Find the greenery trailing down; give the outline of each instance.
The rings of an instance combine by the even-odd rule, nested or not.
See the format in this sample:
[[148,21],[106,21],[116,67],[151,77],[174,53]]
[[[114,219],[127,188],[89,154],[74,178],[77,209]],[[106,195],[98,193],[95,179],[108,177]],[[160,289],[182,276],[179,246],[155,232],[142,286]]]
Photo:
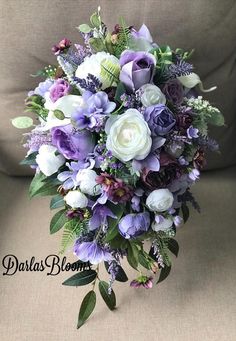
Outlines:
[[75,219],[70,219],[72,220],[67,221],[63,227],[63,233],[61,243],[61,249],[59,253],[62,254],[72,245],[75,240],[83,231],[87,229],[88,221],[89,220],[83,220],[83,221]]
[[42,196],[53,195],[57,194],[57,187],[55,183],[51,181],[53,179],[49,177],[47,177],[42,173],[41,172],[36,174],[31,182],[29,189],[29,192],[30,198],[38,196]]
[[78,273],[74,275],[62,283],[63,285],[70,286],[83,286],[88,284],[92,282],[96,279],[97,275],[97,272],[94,270],[85,270],[83,271]]
[[[125,272],[121,266],[117,264],[116,267],[118,268],[118,272],[117,272],[115,280],[120,282],[124,282],[128,281],[128,278]],[[105,267],[108,273],[109,273],[108,268],[109,270],[109,264],[108,262],[104,262]]]
[[52,198],[50,204],[50,208],[51,210],[59,208],[64,207],[65,203],[63,196],[62,196],[59,194],[58,194]]
[[110,293],[109,290],[109,284],[104,281],[99,281],[99,290],[102,297],[104,301],[110,310],[114,310],[116,306],[116,297],[114,291],[111,289]]
[[78,329],[82,326],[92,313],[95,307],[96,303],[96,294],[94,290],[90,290],[84,298],[81,304],[81,305],[78,318],[77,329]]
[[50,234],[53,234],[60,230],[66,223],[68,220],[68,219],[65,213],[66,213],[66,210],[64,209],[62,209],[55,214],[51,220],[50,225]]

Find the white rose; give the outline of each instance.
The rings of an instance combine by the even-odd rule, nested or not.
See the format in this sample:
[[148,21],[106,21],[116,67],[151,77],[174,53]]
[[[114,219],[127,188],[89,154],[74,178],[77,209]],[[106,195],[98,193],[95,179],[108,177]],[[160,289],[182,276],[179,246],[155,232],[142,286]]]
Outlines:
[[155,104],[165,104],[166,102],[166,98],[165,96],[158,87],[152,84],[144,84],[140,89],[141,97],[141,101],[144,106],[147,107],[151,106]]
[[67,204],[73,208],[85,208],[88,204],[88,200],[86,196],[84,194],[77,190],[73,190],[75,191],[70,191],[65,195],[64,199]]
[[151,226],[154,231],[156,231],[156,232],[161,230],[162,231],[166,230],[172,227],[173,223],[173,221],[169,218],[162,218],[158,224],[156,221],[153,222]]
[[109,60],[114,64],[115,64],[119,65],[119,61],[116,57],[105,52],[98,52],[98,53],[87,56],[84,60],[84,62],[79,65],[75,73],[76,77],[81,78],[85,78],[87,77],[89,73],[97,77],[102,83],[102,89],[106,89],[107,87],[111,86],[111,84],[109,80],[105,79],[101,76],[101,62],[105,60]]
[[55,155],[56,150],[57,150],[54,146],[48,145],[42,145],[39,149],[38,154],[36,157],[36,161],[41,172],[47,176],[49,176],[57,172],[60,167],[64,164],[65,160],[65,158],[61,155]]
[[[46,122],[41,120],[42,125],[37,129],[40,130],[45,131],[57,126],[61,126],[66,125],[71,123],[70,119],[71,115],[78,107],[79,106],[83,106],[84,104],[82,97],[83,96],[71,95],[67,95],[60,98],[55,102],[53,103],[50,98],[49,96],[49,92],[45,94],[46,101],[44,105],[45,108],[49,110],[48,117],[47,115]],[[59,110],[63,112],[65,118],[61,120],[57,118],[54,114],[54,110]]]
[[112,154],[120,160],[124,162],[134,159],[141,160],[147,157],[150,152],[152,143],[151,134],[150,130],[146,122],[141,114],[138,110],[134,109],[128,109],[125,113],[117,116],[115,120],[113,116],[108,120],[105,128],[108,134],[106,145],[107,149],[111,150]]
[[77,182],[79,183],[80,189],[83,193],[96,196],[97,195],[101,193],[101,187],[98,183],[97,185],[96,179],[97,175],[95,171],[91,169],[83,169],[79,171],[76,177]]
[[173,199],[173,194],[168,190],[170,189],[159,189],[152,191],[149,195],[146,200],[146,204],[151,211],[158,212],[162,212],[167,210],[170,209],[173,204],[174,198]]

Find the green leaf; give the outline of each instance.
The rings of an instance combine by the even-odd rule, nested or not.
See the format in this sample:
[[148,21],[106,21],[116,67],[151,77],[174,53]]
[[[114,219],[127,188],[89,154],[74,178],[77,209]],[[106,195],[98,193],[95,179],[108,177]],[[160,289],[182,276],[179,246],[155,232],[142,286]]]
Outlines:
[[98,16],[98,12],[97,14],[96,12],[92,14],[90,18],[90,21],[92,26],[97,28],[99,29],[101,25],[101,20],[99,14]]
[[171,269],[171,266],[165,266],[165,267],[161,269],[160,275],[158,280],[156,284],[157,284],[163,281],[167,278],[170,273]]
[[109,285],[104,281],[99,281],[99,290],[102,297],[106,304],[110,310],[114,310],[116,305],[116,297],[114,292],[113,289],[109,295],[108,291]]
[[25,116],[21,116],[17,117],[11,120],[13,126],[19,129],[26,129],[33,126],[33,119],[31,117]]
[[178,242],[175,239],[171,238],[170,238],[167,243],[168,244],[168,248],[176,257],[178,256],[179,248]]
[[123,83],[119,82],[117,86],[116,93],[115,92],[115,97],[114,99],[120,103],[122,103],[121,99],[120,98],[126,91]]
[[63,285],[72,286],[81,286],[86,285],[90,283],[95,280],[97,276],[97,272],[94,270],[85,270],[81,272],[74,275],[62,283]]
[[53,195],[57,193],[57,188],[54,183],[49,183],[45,182],[48,181],[47,177],[42,173],[39,173],[35,175],[30,185],[29,190],[29,194],[31,198],[36,196],[40,196]]
[[81,305],[78,318],[77,329],[79,329],[89,317],[93,311],[95,307],[96,303],[96,294],[92,289],[91,291],[87,293],[82,302]]
[[65,117],[64,113],[60,110],[56,109],[58,110],[54,110],[54,112],[53,112],[55,117],[60,120],[63,120]]
[[90,38],[89,40],[89,44],[95,52],[100,52],[106,50],[105,43],[104,45],[103,39],[99,38]]
[[138,247],[133,243],[131,242],[129,242],[128,246],[128,250],[127,259],[130,265],[135,269],[137,269],[138,265],[139,251]]
[[148,254],[144,251],[140,251],[138,255],[138,260],[141,265],[145,268],[149,270],[150,270],[150,263]]
[[223,114],[219,111],[214,111],[216,112],[213,112],[211,116],[207,118],[207,122],[210,124],[218,126],[223,126],[225,122]]
[[85,34],[90,32],[92,29],[88,24],[80,24],[78,28],[80,32],[85,33]]
[[189,217],[189,209],[188,207],[184,202],[181,207],[183,217],[184,223],[186,223]]
[[110,241],[119,235],[119,231],[117,226],[121,217],[122,217],[124,210],[124,206],[122,205],[109,204],[109,207],[116,216],[116,218],[115,219],[108,217],[108,226],[109,226],[105,240],[106,242]]
[[59,195],[54,196],[51,200],[50,204],[50,208],[51,210],[56,209],[62,207],[66,206],[65,205],[65,202],[63,196],[62,196],[58,194]]
[[102,78],[107,80],[110,84],[111,85],[115,82],[119,82],[120,67],[119,64],[116,64],[112,62],[112,61],[108,59],[104,59],[101,63],[101,76]]
[[65,223],[65,224],[63,227],[64,231],[63,232],[61,244],[61,249],[59,253],[62,254],[64,253],[69,246],[73,243],[76,238],[81,232],[83,229],[85,221],[82,222],[75,219],[72,219]]
[[68,219],[65,214],[66,210],[64,209],[59,211],[53,216],[52,220],[51,218],[50,229],[50,234],[53,234],[60,230],[65,224],[68,220]]
[[[118,272],[116,276],[115,280],[120,282],[124,282],[128,281],[128,278],[125,272],[121,266],[117,264]],[[109,274],[108,270],[109,266],[108,262],[104,262],[105,266],[106,269]]]
[[25,159],[23,159],[20,163],[20,165],[32,165],[36,164],[36,157],[38,153],[39,152],[34,152],[25,157]]

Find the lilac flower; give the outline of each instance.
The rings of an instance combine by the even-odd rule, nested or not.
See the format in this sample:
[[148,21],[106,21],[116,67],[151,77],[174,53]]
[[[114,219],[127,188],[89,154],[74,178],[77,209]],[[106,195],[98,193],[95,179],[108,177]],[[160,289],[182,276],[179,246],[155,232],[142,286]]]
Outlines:
[[108,96],[105,92],[101,91],[94,94],[89,91],[85,91],[82,96],[85,104],[86,102],[86,107],[79,107],[76,112],[72,113],[72,119],[75,123],[78,128],[81,129],[89,128],[90,130],[94,130],[99,131],[103,125],[105,121],[106,116],[112,112],[115,109],[116,105],[114,102],[109,101]]
[[194,126],[190,126],[187,130],[187,135],[189,139],[196,138],[200,137],[198,135],[199,131],[198,129],[193,127]]
[[120,61],[121,69],[120,76],[120,80],[125,86],[130,93],[138,89],[143,85],[152,82],[155,70],[155,66],[156,62],[155,57],[151,54],[146,52],[138,51],[137,52],[133,51],[126,50],[121,54]]
[[165,95],[167,99],[171,101],[172,103],[176,105],[180,105],[182,102],[184,93],[182,84],[176,79],[172,79],[165,83],[165,84],[162,89],[162,91]]
[[151,131],[153,136],[164,135],[165,135],[171,131],[174,126],[176,122],[176,121],[172,113],[165,105],[161,104],[157,104],[150,107],[146,108],[144,115],[145,119],[147,122]]
[[29,149],[28,155],[29,154],[38,151],[41,146],[44,145],[51,145],[51,135],[46,132],[36,131],[38,130],[33,130],[29,133],[24,134],[29,137],[26,143],[23,145],[24,147]]
[[65,158],[75,160],[84,160],[93,150],[95,145],[92,134],[87,131],[75,131],[71,124],[63,126],[57,127],[52,128],[51,132],[52,134],[52,141],[53,145],[57,147],[58,150]]
[[111,261],[113,258],[111,254],[108,249],[104,246],[100,244],[95,240],[94,240],[90,242],[80,242],[80,240],[75,241],[74,249],[74,253],[79,259],[80,260],[84,262],[88,261],[92,264],[97,264],[104,261]]
[[150,226],[150,217],[148,212],[143,212],[145,213],[132,214],[128,214],[121,219],[118,226],[120,234],[125,238],[127,239],[134,238],[148,231],[148,230]]
[[154,279],[152,277],[144,276],[146,275],[142,275],[140,276],[135,280],[131,281],[130,286],[136,288],[144,287],[144,288],[148,289],[152,288],[153,284],[152,280]]
[[53,86],[54,82],[54,81],[50,79],[46,79],[45,81],[39,83],[39,84],[34,90],[29,92],[28,95],[29,97],[34,95],[38,95],[44,97],[45,97],[45,95],[50,89]]
[[86,161],[82,160],[84,161],[73,161],[70,163],[66,163],[66,165],[69,169],[68,171],[64,171],[59,174],[58,175],[57,177],[59,181],[63,182],[62,187],[66,190],[68,190],[78,186],[79,184],[77,180],[76,181],[76,177],[80,169],[83,169],[88,168],[91,166],[91,162],[90,160]]
[[102,85],[101,81],[94,75],[93,75],[89,73],[88,72],[88,76],[85,78],[87,79],[83,78],[74,77],[74,80],[80,88],[91,92],[94,93],[96,93],[100,88],[101,90]]
[[188,175],[189,177],[192,181],[197,181],[195,180],[199,179],[200,172],[196,169],[192,169],[189,173]]
[[63,79],[58,79],[54,82],[53,86],[50,87],[50,92],[49,90],[50,96],[50,100],[51,98],[52,102],[56,102],[59,98],[64,96],[68,94],[70,90],[70,84],[66,81]]
[[110,218],[116,219],[117,218],[109,208],[103,205],[98,204],[94,206],[93,211],[93,215],[89,222],[89,226],[90,230],[94,230],[98,228],[103,225],[106,226],[107,226],[107,217],[112,217]]

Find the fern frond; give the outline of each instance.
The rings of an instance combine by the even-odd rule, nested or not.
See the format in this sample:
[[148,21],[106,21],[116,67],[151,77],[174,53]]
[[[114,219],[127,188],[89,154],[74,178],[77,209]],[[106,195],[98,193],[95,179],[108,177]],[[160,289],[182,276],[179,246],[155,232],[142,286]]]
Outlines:
[[75,240],[82,232],[85,228],[86,224],[86,221],[80,221],[72,219],[73,220],[69,220],[64,226],[64,229],[62,237],[61,245],[61,249],[59,253],[59,254],[63,254],[72,244]]
[[107,59],[104,59],[101,63],[101,77],[109,82],[111,86],[114,82],[118,82],[119,80],[120,68],[119,64],[115,64],[111,61]]

